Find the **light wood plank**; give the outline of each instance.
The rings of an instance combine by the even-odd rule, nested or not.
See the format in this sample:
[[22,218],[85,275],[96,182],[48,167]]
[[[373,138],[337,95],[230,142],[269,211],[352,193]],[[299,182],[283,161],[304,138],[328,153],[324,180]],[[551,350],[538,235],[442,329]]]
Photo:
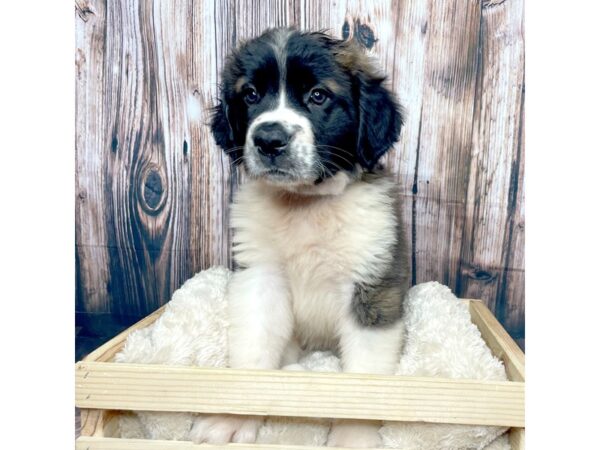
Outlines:
[[520,382],[525,382],[525,357],[522,351],[482,301],[473,300],[469,303],[472,322],[477,326],[484,340],[495,356],[504,362],[509,380]]
[[460,254],[467,197],[467,182],[470,163],[477,68],[477,53],[480,29],[481,5],[476,1],[460,2],[431,2],[431,7],[425,30],[427,35],[425,68],[421,111],[409,111],[419,115],[419,136],[415,156],[414,179],[412,184],[413,232],[413,266],[416,270],[412,281],[418,283],[434,279],[455,289],[460,261]]
[[83,436],[106,437],[110,437],[117,436],[118,425],[116,420],[117,414],[115,411],[102,410],[98,409],[83,409],[79,411],[80,415],[80,426],[78,432],[79,435]]
[[[404,124],[399,141],[384,159],[387,167],[396,175],[399,185],[402,204],[402,217],[406,232],[408,248],[411,255],[411,282],[417,283],[417,258],[416,237],[424,235],[425,229],[421,228],[422,223],[416,220],[417,210],[417,193],[423,187],[419,186],[418,159],[421,148],[422,114],[426,79],[426,69],[428,62],[428,50],[432,27],[438,24],[430,24],[431,1],[412,1],[394,0],[390,12],[393,17],[391,27],[392,35],[383,46],[386,56],[384,69],[390,80],[392,87],[404,108]],[[377,43],[375,49],[381,44]]]
[[101,437],[104,436],[103,431],[104,420],[106,412],[102,410],[96,409],[82,409],[80,412],[80,434],[83,436],[97,436]]
[[525,195],[524,191],[525,175],[525,158],[524,154],[525,130],[525,104],[523,95],[523,104],[520,112],[521,116],[519,135],[520,150],[514,163],[515,167],[514,172],[520,174],[517,182],[513,184],[510,192],[511,200],[511,205],[510,213],[508,218],[510,222],[507,256],[505,264],[505,275],[502,285],[502,291],[497,295],[500,303],[496,313],[505,328],[510,334],[519,338],[520,345],[524,350],[525,326],[525,271],[520,269],[525,267]]
[[[517,202],[523,191],[523,153],[521,131],[523,124],[522,110],[524,91],[524,62],[525,56],[522,19],[523,0],[511,0],[482,10],[480,52],[474,113],[473,134],[466,209],[466,218],[462,242],[460,275],[458,295],[465,297],[482,299],[505,326],[509,308],[524,304],[524,291],[507,291],[506,287],[520,277],[524,271],[523,258],[523,243],[520,238],[523,221]],[[511,331],[516,332],[523,329],[523,323],[516,322]]]
[[511,446],[511,450],[525,450],[525,428],[512,428],[509,432],[509,441]]
[[[199,446],[188,441],[174,441],[154,440],[132,439],[123,439],[81,436],[76,442],[76,450],[155,450],[196,450],[200,448],[204,450],[221,450],[225,449],[240,450],[323,450],[325,447],[286,445],[260,444],[233,444],[219,445],[203,444]],[[524,450],[523,441],[520,440],[524,435],[523,429],[511,429],[510,436],[511,450]],[[340,447],[327,447],[332,450],[346,450]],[[518,437],[513,440],[513,436],[520,436]]]
[[83,408],[95,408],[156,411],[176,411],[305,417],[320,417],[429,422],[510,426],[524,426],[524,384],[509,382],[488,382],[431,378],[302,372],[210,369],[153,365],[82,362],[76,365],[76,406]]
[[[472,321],[478,328],[484,340],[495,356],[504,362],[508,377],[512,381],[525,382],[525,357],[522,351],[483,302],[476,300],[463,300],[468,302]],[[514,427],[509,430],[509,439],[512,450],[525,450],[525,429],[521,427]]]
[[186,98],[185,110],[187,151],[183,155],[191,166],[189,190],[190,200],[190,211],[180,211],[190,224],[190,240],[181,244],[189,245],[192,273],[217,265],[231,266],[231,252],[229,222],[229,204],[233,188],[236,184],[237,175],[229,157],[215,143],[210,131],[211,108],[216,104],[219,94],[220,73],[227,55],[232,49],[239,35],[242,22],[236,23],[235,15],[239,7],[239,1],[186,1],[188,19],[185,60],[181,62],[186,66],[185,94]]
[[104,104],[105,94],[102,81],[106,59],[104,42],[106,35],[106,2],[92,0],[76,1],[75,18],[76,48],[75,53],[75,162],[76,166],[75,189],[75,227],[77,276],[76,281],[76,307],[78,312],[99,313],[110,313],[111,294],[107,286],[110,278],[108,238],[108,225],[105,220],[105,211],[107,200],[105,168],[109,157],[109,147],[104,144]]
[[84,361],[89,361],[104,362],[111,361],[114,357],[122,348],[131,332],[148,326],[155,322],[165,310],[166,305],[164,305],[151,314],[125,330],[89,354],[84,359]]
[[[324,447],[289,445],[257,444],[232,444],[222,445],[202,444],[201,446],[185,441],[142,440],[140,439],[121,439],[94,437],[80,437],[76,442],[76,450],[83,450],[156,450],[160,449],[169,450],[220,450],[224,449],[239,450],[311,450],[324,449]],[[345,448],[337,447],[326,447],[331,450],[346,450]]]

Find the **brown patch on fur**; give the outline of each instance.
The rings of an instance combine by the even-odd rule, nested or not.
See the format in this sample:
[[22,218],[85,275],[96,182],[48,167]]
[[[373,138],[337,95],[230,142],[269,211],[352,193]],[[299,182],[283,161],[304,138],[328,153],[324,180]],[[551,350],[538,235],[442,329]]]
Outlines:
[[346,70],[353,74],[362,74],[370,78],[383,80],[385,76],[381,74],[373,58],[366,54],[359,44],[354,41],[346,41],[340,43],[334,51],[336,61]]
[[[402,220],[400,195],[397,187],[389,193],[393,198],[393,207],[396,218],[396,239],[389,249],[393,259],[386,269],[383,276],[376,282],[368,285],[356,285],[352,302],[352,308],[357,322],[363,326],[384,326],[393,324],[403,316],[403,305],[405,296],[410,286],[409,273],[409,257],[406,238]],[[367,173],[361,178],[368,183],[376,182],[384,173]]]
[[235,91],[238,93],[240,93],[242,89],[242,88],[248,81],[248,80],[245,76],[241,76],[236,82],[234,86]]
[[332,93],[337,94],[341,91],[341,86],[333,79],[328,79],[323,81],[323,85],[329,89]]

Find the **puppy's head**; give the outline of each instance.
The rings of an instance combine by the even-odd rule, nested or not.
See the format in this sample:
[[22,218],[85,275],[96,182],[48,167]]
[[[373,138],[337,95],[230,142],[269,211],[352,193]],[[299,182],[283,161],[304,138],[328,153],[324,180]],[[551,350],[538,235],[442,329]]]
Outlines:
[[318,184],[340,172],[352,172],[359,166],[369,171],[398,138],[402,122],[400,108],[389,91],[382,84],[384,77],[379,75],[369,60],[353,42],[341,41],[320,33],[304,33],[288,29],[273,29],[244,44],[229,57],[224,67],[219,103],[215,108],[212,123],[212,130],[217,144],[227,152],[235,164],[243,163],[250,176],[263,178],[270,183],[286,186],[305,186]]

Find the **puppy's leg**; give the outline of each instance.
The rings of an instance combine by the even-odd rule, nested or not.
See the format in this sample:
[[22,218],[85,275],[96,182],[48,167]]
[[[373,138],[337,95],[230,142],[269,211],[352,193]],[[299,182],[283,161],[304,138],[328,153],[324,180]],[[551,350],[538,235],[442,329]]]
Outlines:
[[[260,266],[247,269],[234,273],[228,288],[228,301],[230,325],[229,332],[229,366],[234,368],[279,369],[283,352],[291,337],[293,323],[289,291],[285,277],[276,266]],[[259,417],[216,415],[214,416],[199,416],[191,430],[191,439],[197,443],[223,444],[228,442],[247,443],[254,443],[263,419]]]
[[255,442],[258,430],[262,423],[262,419],[239,415],[200,415],[195,418],[190,433],[190,439],[196,443],[225,444],[230,442],[245,443],[251,443]]
[[341,327],[340,342],[341,357],[344,372],[384,374],[393,374],[398,363],[404,335],[404,324],[402,320],[398,320],[393,324],[382,326],[362,326],[349,317]]
[[238,368],[279,369],[281,363],[282,355],[292,336],[293,322],[289,289],[286,278],[279,268],[275,266],[265,265],[251,268],[236,272],[233,276],[228,289],[228,300],[230,324],[229,333],[229,359],[231,367]]
[[[365,326],[358,323],[354,317],[348,317],[341,326],[340,333],[340,344],[342,363],[344,372],[360,373],[393,374],[398,361],[402,342],[404,329],[403,322],[399,320],[395,323],[384,326]],[[340,420],[333,423],[327,446],[338,447],[365,448],[375,448],[381,446],[381,442],[379,434],[380,422],[371,422],[347,420]]]
[[281,365],[282,368],[288,366],[293,365],[297,365],[300,359],[302,354],[302,350],[299,343],[296,338],[291,338],[286,347],[283,353]]

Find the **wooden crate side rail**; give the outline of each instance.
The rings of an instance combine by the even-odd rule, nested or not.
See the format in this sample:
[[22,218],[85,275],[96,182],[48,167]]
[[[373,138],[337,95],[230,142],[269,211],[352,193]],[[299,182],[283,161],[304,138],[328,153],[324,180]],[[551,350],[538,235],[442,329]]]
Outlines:
[[79,362],[76,369],[76,405],[81,408],[158,411],[177,411],[306,417],[347,418],[360,419],[510,426],[524,426],[524,383],[506,382],[490,382],[433,378],[369,375],[356,374],[218,369],[135,364]]
[[[485,342],[497,357],[504,361],[510,379],[516,381],[524,381],[524,354],[484,304],[478,300],[461,300],[468,303],[472,321],[479,329]],[[82,418],[88,426],[82,429],[82,435],[86,436],[93,435],[94,442],[90,449],[96,448],[100,449],[127,448],[133,449],[140,448],[140,444],[134,440],[110,439],[100,437],[113,434],[103,432],[104,422],[111,415],[111,411],[89,410],[82,410]],[[111,361],[122,348],[129,334],[134,331],[150,325],[164,312],[165,305],[127,329],[87,356],[83,361]],[[510,433],[511,449],[516,450],[524,450],[524,428],[512,427]],[[190,443],[176,443],[174,448],[185,448]],[[275,448],[296,448],[287,446]],[[123,444],[115,444],[116,440]],[[185,447],[176,447],[180,444]]]
[[525,357],[522,351],[483,302],[476,300],[470,300],[469,307],[472,321],[478,328],[484,340],[495,356],[504,362],[509,379],[513,381],[525,382]]
[[107,422],[112,414],[110,411],[94,409],[83,409],[80,411],[81,425],[81,429],[80,431],[81,435],[89,436],[104,437],[107,430],[105,430]]
[[[81,435],[76,441],[76,450],[115,450],[119,449],[140,450],[151,449],[180,450],[190,450],[199,448],[189,441],[170,441],[138,439],[113,438],[104,436],[117,436],[117,424],[113,419],[123,413],[104,410],[95,415],[87,412],[97,412],[97,410],[82,410],[82,420],[84,415],[89,418],[93,429],[81,429]],[[204,444],[202,448],[206,450],[238,448],[240,450],[254,450],[260,448],[267,450],[308,450],[327,449],[336,450],[329,447],[321,447],[303,446],[250,444],[246,445],[230,444],[220,446]],[[509,439],[511,450],[525,450],[525,433],[524,428],[513,428],[509,429]],[[109,427],[110,433],[103,429],[107,421],[107,416],[110,420]]]
[[509,431],[509,439],[511,450],[525,450],[525,428],[511,428]]
[[[484,340],[495,356],[504,362],[508,377],[511,381],[525,382],[525,356],[523,352],[510,336],[483,302],[476,300],[469,300],[469,308],[472,322],[477,326]],[[512,450],[525,450],[525,429],[520,427],[510,429],[509,436]]]

